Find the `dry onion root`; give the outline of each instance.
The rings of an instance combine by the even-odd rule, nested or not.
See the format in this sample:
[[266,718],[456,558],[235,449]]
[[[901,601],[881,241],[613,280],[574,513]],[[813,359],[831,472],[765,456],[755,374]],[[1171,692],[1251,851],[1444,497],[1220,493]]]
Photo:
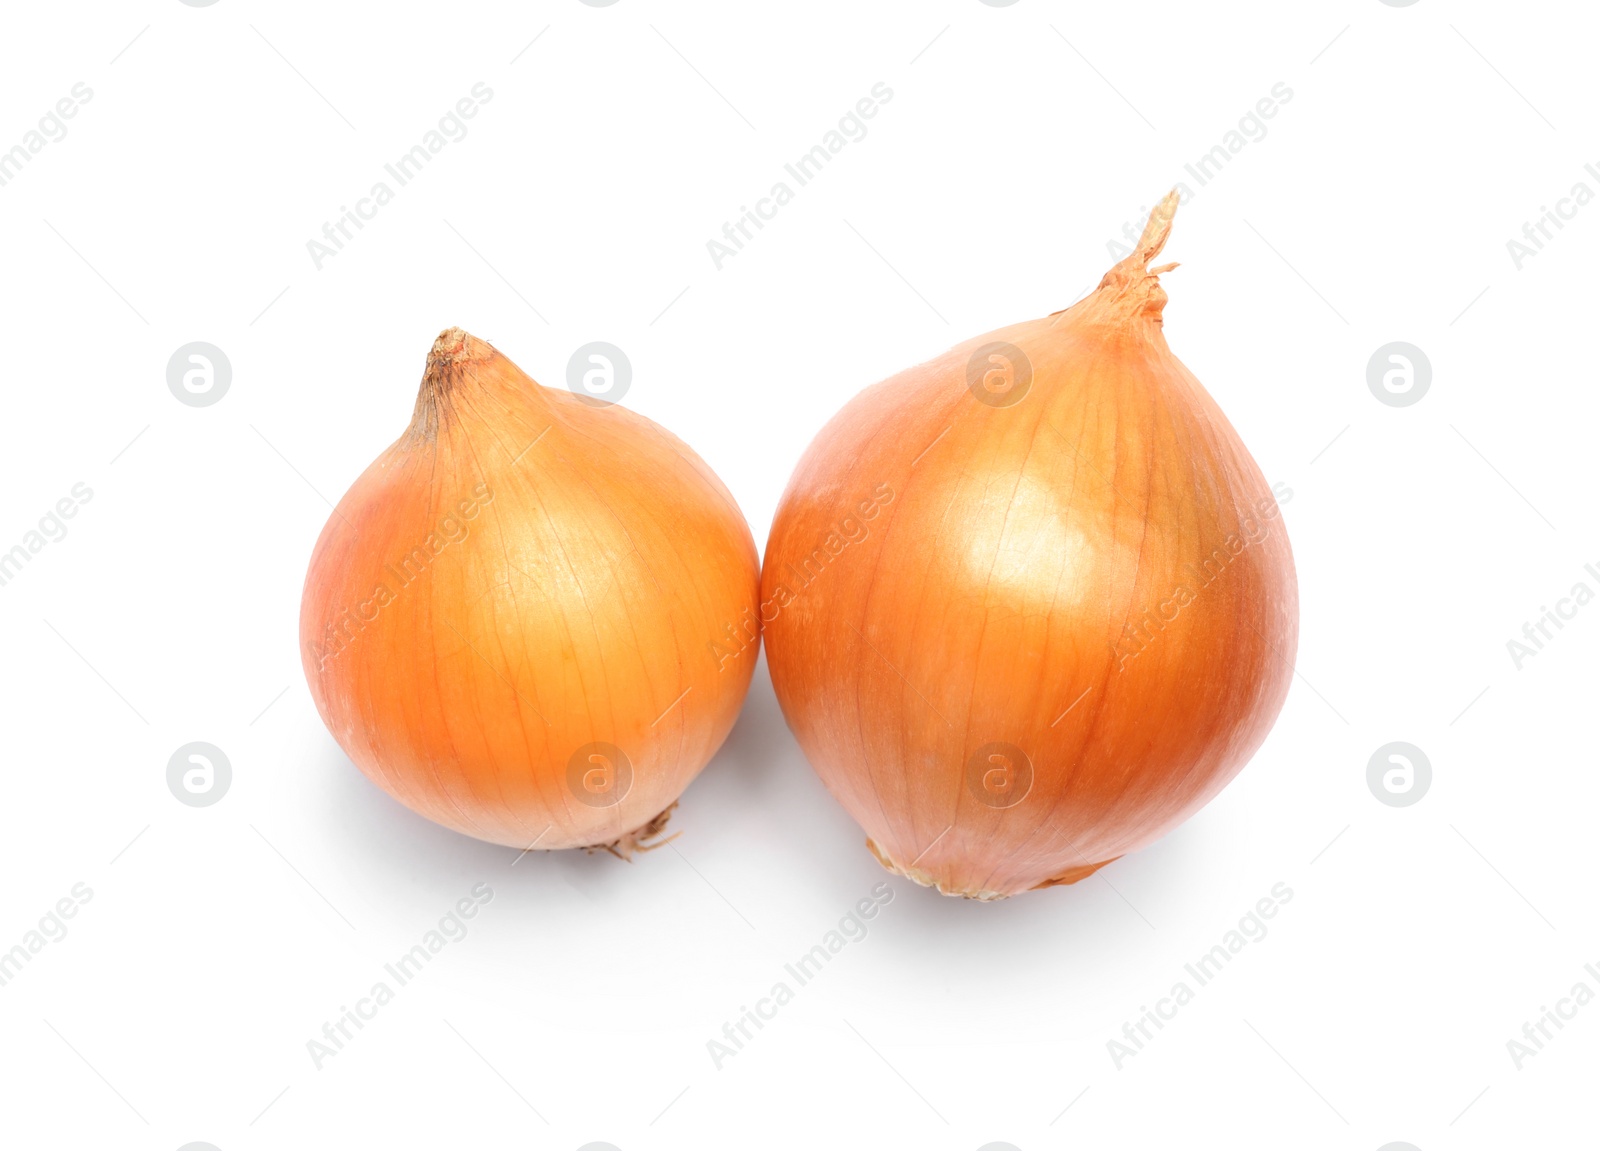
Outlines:
[[1297,642],[1297,588],[1289,541],[1273,493],[1222,411],[1168,348],[1161,327],[1166,294],[1149,262],[1164,248],[1177,204],[1176,192],[1158,204],[1134,253],[1111,269],[1094,292],[1066,311],[984,335],[860,393],[818,435],[797,467],[771,528],[763,570],[764,639],[776,694],[801,747],[833,793],[869,834],[868,846],[886,868],[951,894],[986,900],[1077,880],[1162,836],[1205,804],[1238,772],[1265,738],[1287,694]]
[[753,673],[757,644],[716,647],[732,622],[755,617],[759,561],[748,527],[729,492],[691,449],[645,417],[537,384],[485,342],[451,328],[433,345],[409,429],[362,474],[340,502],[315,545],[300,615],[303,664],[319,712],[341,747],[373,781],[414,811],[467,835],[519,848],[605,847],[625,856],[660,832],[670,809],[731,730]]

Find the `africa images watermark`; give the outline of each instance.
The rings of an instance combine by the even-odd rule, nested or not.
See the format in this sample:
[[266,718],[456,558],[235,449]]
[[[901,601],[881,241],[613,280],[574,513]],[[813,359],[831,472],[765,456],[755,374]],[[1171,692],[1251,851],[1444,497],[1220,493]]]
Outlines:
[[[1526,661],[1543,651],[1546,643],[1554,638],[1552,627],[1558,632],[1564,629],[1564,623],[1574,620],[1579,610],[1596,598],[1596,594],[1587,581],[1580,580],[1571,587],[1568,595],[1557,599],[1554,610],[1542,604],[1536,622],[1524,622],[1521,640],[1514,638],[1507,641],[1506,647],[1517,671],[1521,671]],[[1583,567],[1587,575],[1600,584],[1600,569],[1592,562]]]
[[[1596,1000],[1596,992],[1587,979],[1579,979],[1566,995],[1557,1000],[1554,1009],[1541,1004],[1537,1020],[1523,1023],[1520,1039],[1514,1038],[1506,1041],[1506,1047],[1517,1071],[1523,1070],[1526,1061],[1543,1052],[1546,1045],[1576,1017],[1578,1011]],[[1589,962],[1584,968],[1584,973],[1600,987],[1600,966]]]
[[357,199],[354,208],[341,204],[338,217],[322,226],[322,239],[312,238],[307,241],[306,247],[316,269],[321,272],[326,261],[338,255],[354,237],[351,227],[359,231],[393,200],[397,189],[406,186],[450,144],[464,140],[469,133],[465,121],[475,117],[479,109],[493,99],[494,93],[485,82],[479,81],[438,120],[437,127],[427,131],[419,142],[384,167],[385,174],[394,181],[394,187],[382,179],[375,182],[366,196]]
[[707,1040],[706,1047],[716,1069],[720,1071],[726,1062],[742,1051],[747,1043],[768,1023],[776,1018],[779,1010],[794,1000],[797,988],[806,986],[845,948],[866,938],[869,930],[868,923],[893,900],[894,892],[888,880],[875,885],[839,922],[837,927],[826,932],[821,940],[795,961],[784,965],[786,979],[777,980],[767,995],[757,1000],[753,1008],[741,1005],[738,1016],[723,1025],[721,1037]]
[[367,995],[358,999],[353,1008],[341,1005],[337,1019],[323,1024],[320,1038],[309,1039],[305,1047],[319,1072],[328,1060],[341,1053],[366,1024],[376,1018],[379,1011],[394,1000],[397,989],[407,985],[450,944],[463,940],[468,934],[467,922],[475,918],[494,897],[493,889],[486,883],[479,883],[472,888],[469,896],[457,900],[451,911],[437,921],[437,925],[423,934],[419,942],[393,962],[384,965],[385,978],[375,982]]
[[1281,908],[1293,899],[1294,892],[1286,883],[1278,882],[1220,940],[1194,962],[1183,964],[1186,977],[1177,980],[1166,995],[1157,1000],[1154,1009],[1141,1005],[1135,1020],[1124,1023],[1121,1037],[1108,1040],[1105,1046],[1117,1070],[1122,1070],[1126,1061],[1145,1050],[1146,1046],[1167,1024],[1175,1019],[1180,1009],[1194,1000],[1197,989],[1211,983],[1232,960],[1250,944],[1262,941],[1268,934],[1266,920],[1275,918]]
[[[1517,271],[1521,271],[1526,261],[1542,252],[1547,242],[1554,238],[1553,227],[1557,233],[1565,228],[1565,223],[1574,219],[1579,211],[1595,199],[1596,193],[1586,181],[1580,179],[1571,188],[1567,195],[1557,199],[1553,209],[1541,204],[1540,213],[1533,222],[1524,222],[1521,239],[1513,238],[1506,242],[1507,250]],[[1600,168],[1592,162],[1585,165],[1585,173],[1600,183]]]
[[25,932],[19,942],[0,955],[0,988],[9,985],[27,964],[50,944],[61,942],[69,932],[65,921],[75,918],[82,906],[93,900],[94,892],[85,883],[79,882],[73,886],[67,895],[60,898],[38,921],[36,926]]
[[15,180],[25,165],[29,163],[50,144],[60,142],[69,134],[65,121],[75,117],[82,106],[91,101],[95,93],[81,80],[73,86],[68,95],[61,98],[39,119],[37,127],[24,133],[19,143],[0,153],[0,188]]
[[758,605],[759,621],[746,609],[738,621],[724,624],[724,634],[720,639],[708,641],[708,650],[717,659],[719,671],[723,670],[759,640],[762,626],[776,620],[783,609],[793,603],[798,595],[823,575],[830,565],[849,547],[865,541],[870,534],[865,522],[873,519],[896,497],[893,489],[888,483],[879,483],[868,496],[856,502],[854,511],[840,518],[797,565],[791,562],[784,565],[783,581],[774,586],[772,595]]
[[0,586],[5,586],[13,581],[34,555],[43,551],[48,544],[62,541],[68,533],[67,525],[63,521],[76,517],[79,509],[93,498],[94,492],[84,482],[78,482],[37,522],[37,527],[24,533],[19,543],[0,553]]
[[742,204],[737,219],[723,224],[722,237],[708,240],[706,246],[717,271],[723,270],[725,261],[739,254],[754,237],[751,227],[759,231],[796,197],[796,189],[806,186],[850,143],[864,139],[869,134],[865,121],[874,118],[880,109],[892,101],[895,93],[881,80],[873,86],[869,95],[858,100],[820,140],[793,162],[783,165],[787,178],[775,181],[766,195],[757,200],[754,208]]
[[1200,562],[1186,565],[1188,575],[1193,577],[1192,583],[1178,584],[1169,595],[1158,603],[1153,613],[1149,607],[1142,607],[1138,620],[1125,621],[1120,638],[1111,645],[1119,673],[1148,648],[1168,625],[1175,622],[1185,608],[1196,602],[1201,592],[1222,576],[1234,560],[1252,545],[1259,543],[1267,536],[1267,524],[1278,516],[1282,505],[1293,498],[1293,489],[1280,482],[1273,486],[1273,498],[1264,497],[1256,503],[1255,515],[1245,514],[1239,521],[1240,533],[1230,533]]
[[472,491],[473,499],[458,501],[455,509],[441,518],[436,528],[396,561],[385,564],[384,573],[389,578],[375,587],[370,597],[342,610],[335,619],[327,623],[320,643],[311,644],[311,652],[319,668],[348,649],[360,636],[367,626],[378,619],[383,609],[395,602],[406,589],[427,572],[431,563],[450,546],[468,538],[468,523],[492,502],[493,494],[488,485],[479,483]]
[[[1259,99],[1218,142],[1195,161],[1184,165],[1184,170],[1194,181],[1193,186],[1182,180],[1175,183],[1180,205],[1187,205],[1202,187],[1214,180],[1229,163],[1252,143],[1258,143],[1268,135],[1267,121],[1276,117],[1279,111],[1293,99],[1294,91],[1281,81],[1274,84],[1267,95]],[[1107,248],[1113,259],[1121,260],[1131,254],[1150,214],[1151,208],[1142,208],[1136,218],[1125,222],[1123,228],[1123,240],[1114,239],[1107,242]]]

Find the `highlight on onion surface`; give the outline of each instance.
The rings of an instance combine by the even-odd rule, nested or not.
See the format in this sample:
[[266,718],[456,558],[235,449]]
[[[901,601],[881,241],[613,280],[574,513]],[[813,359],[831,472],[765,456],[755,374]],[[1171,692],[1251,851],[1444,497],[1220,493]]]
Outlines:
[[868,846],[885,867],[949,894],[987,900],[1077,880],[1162,836],[1213,798],[1262,744],[1287,695],[1297,643],[1298,595],[1289,541],[1273,492],[1222,411],[1169,349],[1162,331],[1162,267],[1147,266],[1166,244],[1178,200],[1174,191],[1156,207],[1135,251],[1109,271],[1092,294],[1064,311],[983,335],[861,392],[820,432],[799,463],[776,514],[765,553],[761,609],[771,678],[787,721],[822,780],[869,835]]
[[759,561],[748,526],[728,490],[690,448],[655,423],[619,407],[537,384],[486,342],[450,328],[433,344],[410,425],[343,496],[317,542],[304,587],[300,630],[304,671],[323,721],[352,761],[390,795],[431,820],[483,840],[522,848],[607,847],[624,856],[659,832],[677,799],[722,743],[736,719],[756,662],[757,642],[716,644],[738,621],[755,619]]

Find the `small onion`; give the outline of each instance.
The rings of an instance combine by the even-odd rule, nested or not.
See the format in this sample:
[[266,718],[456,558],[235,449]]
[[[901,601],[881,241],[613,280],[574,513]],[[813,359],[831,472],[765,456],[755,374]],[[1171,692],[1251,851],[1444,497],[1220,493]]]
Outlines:
[[1274,495],[1226,417],[1164,341],[1161,312],[1168,298],[1149,262],[1165,245],[1178,199],[1171,193],[1155,210],[1135,252],[1111,269],[1091,295],[1065,311],[984,335],[860,393],[820,432],[798,465],[774,519],[765,556],[761,607],[771,678],[789,726],[828,787],[869,835],[868,846],[886,868],[946,893],[985,900],[1078,880],[1171,830],[1217,794],[1263,742],[1288,692],[1297,640],[1298,598],[1290,546]]
[[328,521],[312,555],[302,601],[301,638],[305,674],[323,721],[345,752],[377,784],[415,812],[466,835],[521,848],[607,847],[624,855],[659,832],[671,807],[719,747],[735,721],[754,669],[757,646],[708,643],[755,615],[759,559],[748,527],[728,490],[690,448],[648,419],[588,397],[541,387],[485,342],[452,328],[433,344],[409,429],[356,480]]

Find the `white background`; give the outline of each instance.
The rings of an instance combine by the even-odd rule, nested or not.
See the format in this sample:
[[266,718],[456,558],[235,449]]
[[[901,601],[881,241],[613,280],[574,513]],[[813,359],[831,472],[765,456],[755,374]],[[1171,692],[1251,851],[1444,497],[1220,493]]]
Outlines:
[[[33,1148],[540,1147],[1095,1147],[1500,1148],[1592,1140],[1600,1004],[1587,1007],[1519,1070],[1505,1045],[1597,962],[1594,706],[1600,607],[1587,607],[1519,671],[1505,645],[1600,560],[1593,516],[1595,206],[1517,268],[1505,245],[1598,162],[1593,10],[1581,5],[1314,3],[846,2],[344,4],[130,0],[7,7],[0,144],[8,149],[81,80],[94,96],[0,193],[6,405],[0,551],[81,481],[94,497],[0,594],[7,799],[0,808],[0,950],[16,944],[77,882],[94,898],[0,993],[0,1142]],[[323,730],[302,680],[296,633],[300,586],[313,541],[338,495],[407,422],[428,345],[443,326],[465,326],[552,386],[580,343],[613,341],[635,366],[627,403],[691,443],[735,492],[760,543],[797,456],[828,416],[865,385],[980,332],[1067,306],[1110,265],[1109,242],[1281,81],[1293,99],[1176,217],[1165,331],[1289,499],[1303,610],[1298,676],[1276,730],[1236,783],[1177,833],[1082,884],[980,906],[892,880],[894,902],[737,1056],[716,1067],[705,1046],[884,876],[787,734],[762,665],[739,725],[674,815],[677,842],[629,866],[601,854],[516,855],[430,826],[368,784]],[[319,272],[305,245],[481,80],[495,95],[454,143]],[[893,101],[744,251],[717,270],[705,245],[881,80]],[[352,1042],[318,1071],[305,1046],[478,882],[493,903]],[[1106,1047],[1278,882],[1295,892],[1270,927],[1120,1070]],[[186,808],[166,790],[167,757],[195,739],[224,748],[235,779],[215,807]],[[168,356],[195,339],[224,349],[234,381],[215,407],[185,407],[166,388]],[[1385,406],[1366,387],[1368,357],[1394,339],[1425,350],[1434,382],[1415,406]],[[1424,749],[1434,778],[1421,802],[1394,809],[1367,790],[1368,757],[1396,739]]]

